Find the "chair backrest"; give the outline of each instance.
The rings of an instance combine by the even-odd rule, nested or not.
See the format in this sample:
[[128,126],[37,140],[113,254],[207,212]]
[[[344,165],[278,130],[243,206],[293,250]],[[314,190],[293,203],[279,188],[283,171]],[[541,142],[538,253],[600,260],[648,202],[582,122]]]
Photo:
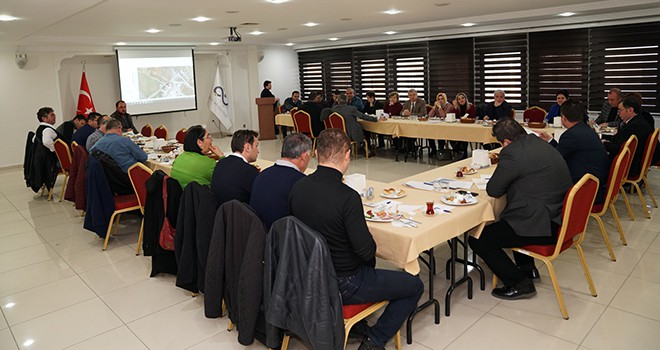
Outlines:
[[627,181],[631,168],[632,163],[636,150],[638,146],[638,139],[635,135],[631,135],[629,139],[626,142],[621,148],[619,152],[624,148],[628,149],[630,152],[630,158],[626,164],[625,162],[625,169],[624,176],[621,180],[620,186]]
[[433,108],[433,106],[429,104],[426,104],[426,110],[427,114],[429,114]]
[[626,168],[630,162],[632,157],[629,149],[624,148],[615,158],[611,164],[607,182],[605,200],[601,210],[597,214],[604,214],[607,210],[610,203],[614,203],[618,197],[619,190],[622,180],[625,176]]
[[653,158],[654,152],[658,143],[658,136],[660,129],[656,128],[652,134],[646,140],[643,152],[641,169],[638,175],[633,177],[628,177],[627,180],[637,182],[641,180],[649,169]]
[[528,120],[530,122],[543,122],[547,113],[545,110],[537,106],[532,106],[524,111],[523,114],[523,118],[524,120]]
[[344,117],[340,114],[336,112],[334,112],[327,118],[330,122],[330,128],[335,128],[340,129],[346,132],[346,129]]
[[143,136],[148,137],[152,136],[153,132],[153,129],[149,122],[146,125],[142,127],[141,132],[140,132]]
[[71,148],[72,154],[78,146],[78,143],[76,141],[72,141],[71,146]]
[[[586,229],[588,221],[599,186],[599,180],[594,176],[590,174],[585,174],[569,191],[565,197],[562,212],[562,224],[558,236],[558,241],[553,255],[556,255],[573,245],[576,237],[583,234]],[[578,243],[583,239],[580,236],[577,241]]]
[[283,112],[283,105],[279,105],[277,108],[278,114],[282,114]]
[[325,129],[331,129],[332,127],[329,117],[323,120]]
[[144,208],[146,201],[147,196],[146,183],[153,173],[153,171],[142,163],[138,162],[131,166],[128,170],[128,175],[136,195],[137,196],[141,211],[144,213]]
[[294,124],[294,128],[297,132],[302,133],[312,138],[317,137],[313,133],[311,122],[311,116],[307,112],[303,111],[296,111],[292,113],[292,115]]
[[177,133],[175,139],[176,137],[177,142],[181,143],[182,144],[184,143],[187,130],[186,128],[181,128]]
[[167,128],[163,125],[160,125],[155,129],[154,134],[157,138],[167,139],[168,137],[168,132]]
[[516,113],[516,111],[512,108],[510,113],[510,117],[513,119],[515,119]]
[[54,144],[55,152],[59,160],[62,169],[67,172],[71,169],[72,160],[72,156],[69,147],[65,142],[60,139],[57,139]]

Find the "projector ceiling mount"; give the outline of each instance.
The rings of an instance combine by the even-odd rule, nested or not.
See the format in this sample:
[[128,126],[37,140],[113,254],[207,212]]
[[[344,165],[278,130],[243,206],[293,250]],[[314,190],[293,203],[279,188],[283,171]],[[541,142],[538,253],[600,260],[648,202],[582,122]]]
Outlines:
[[230,42],[241,42],[242,40],[240,33],[237,31],[237,27],[230,27],[229,30],[229,36],[227,37],[227,41]]

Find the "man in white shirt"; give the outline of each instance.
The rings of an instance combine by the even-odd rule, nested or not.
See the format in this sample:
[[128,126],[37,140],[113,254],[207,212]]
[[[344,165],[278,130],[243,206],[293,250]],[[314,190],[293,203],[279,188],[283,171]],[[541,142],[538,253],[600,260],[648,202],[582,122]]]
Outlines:
[[56,115],[54,111],[51,107],[41,107],[37,113],[37,117],[40,123],[35,136],[41,134],[41,138],[42,144],[52,152],[55,152],[54,143],[58,136],[57,132],[53,126],[56,121]]

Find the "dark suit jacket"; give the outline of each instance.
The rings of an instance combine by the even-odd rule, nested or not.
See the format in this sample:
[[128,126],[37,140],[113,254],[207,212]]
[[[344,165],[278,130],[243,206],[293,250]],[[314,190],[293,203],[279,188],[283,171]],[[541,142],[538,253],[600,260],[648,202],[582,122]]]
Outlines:
[[247,204],[250,200],[253,183],[259,172],[255,167],[245,162],[242,158],[230,155],[217,162],[216,166],[213,173],[211,183],[211,187],[219,205],[234,199],[238,200]]
[[372,117],[358,111],[355,106],[347,105],[336,105],[328,110],[324,110],[321,116],[321,120],[327,119],[331,113],[336,112],[343,116],[345,121],[347,134],[352,141],[361,142],[364,140],[364,133],[362,128],[357,119],[361,119],[375,122],[379,119]]
[[552,235],[550,222],[561,224],[561,211],[565,195],[572,185],[570,173],[565,161],[559,153],[550,145],[533,134],[529,134],[520,138],[502,149],[500,153],[500,161],[487,186],[488,195],[495,197],[506,195],[507,203],[500,217],[509,224],[517,235],[525,237],[547,237]]
[[632,160],[629,176],[634,176],[639,175],[640,171],[645,142],[648,137],[653,131],[647,121],[639,115],[637,115],[626,122],[620,124],[617,134],[613,137],[611,142],[606,142],[605,146],[609,154],[611,160],[613,160],[619,152],[621,148],[630,137],[632,135],[636,135],[638,139],[638,144]]
[[310,115],[311,119],[312,129],[314,136],[318,137],[321,131],[323,131],[325,128],[323,121],[321,119],[321,111],[323,110],[323,106],[319,103],[316,103],[309,101],[302,105],[301,110],[306,112]]
[[555,146],[567,163],[574,184],[582,178],[584,174],[590,173],[598,178],[600,182],[600,186],[596,201],[596,203],[602,203],[604,199],[610,163],[606,150],[598,136],[589,126],[583,123],[579,123],[567,130],[561,135],[559,144],[554,140],[551,141],[551,145]]

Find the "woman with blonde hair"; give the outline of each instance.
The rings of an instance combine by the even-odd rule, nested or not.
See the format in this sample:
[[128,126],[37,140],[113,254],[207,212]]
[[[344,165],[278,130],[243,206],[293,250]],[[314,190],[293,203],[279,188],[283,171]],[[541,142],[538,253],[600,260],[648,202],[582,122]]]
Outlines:
[[431,110],[428,115],[430,117],[434,117],[445,118],[447,113],[453,113],[454,109],[453,105],[447,101],[447,95],[443,92],[439,92],[436,97],[436,100]]

